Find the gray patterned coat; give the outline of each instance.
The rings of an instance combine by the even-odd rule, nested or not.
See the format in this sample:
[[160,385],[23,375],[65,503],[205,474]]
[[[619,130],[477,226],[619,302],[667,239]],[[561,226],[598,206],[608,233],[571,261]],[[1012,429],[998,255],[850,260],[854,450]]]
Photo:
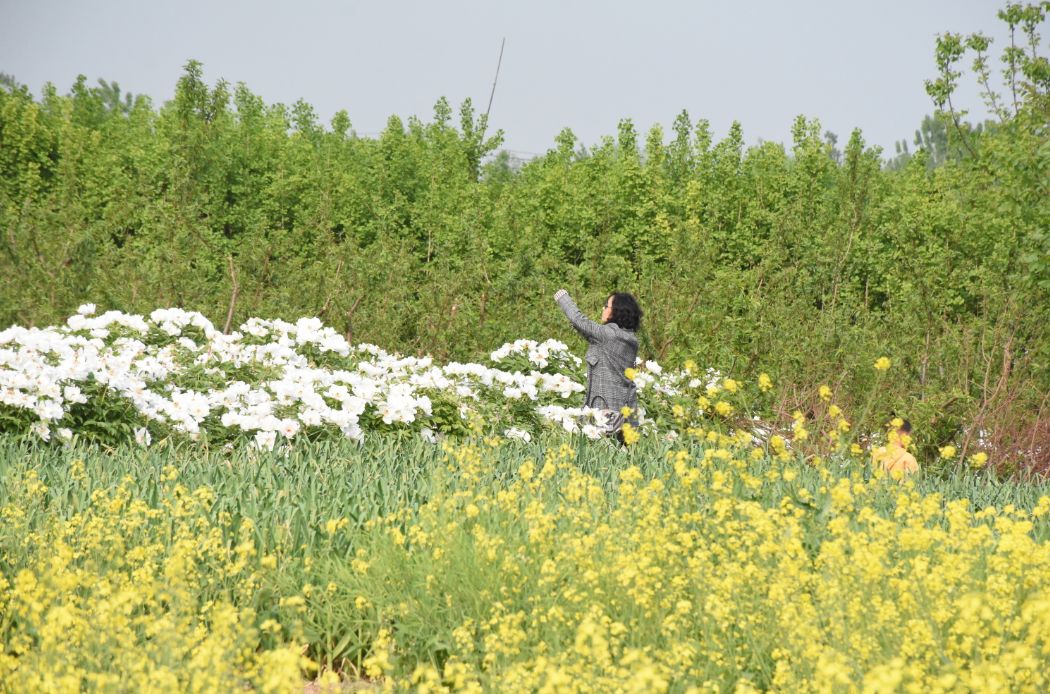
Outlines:
[[[634,332],[621,328],[614,323],[599,324],[585,317],[568,294],[561,290],[554,297],[574,328],[588,341],[588,347],[585,357],[588,368],[588,379],[585,406],[610,410],[617,415],[625,404],[633,410],[637,409],[636,385],[624,375],[625,369],[634,367],[638,349],[638,341]],[[610,424],[610,429],[617,429],[623,422],[622,416],[617,416]],[[633,415],[628,421],[636,420]]]

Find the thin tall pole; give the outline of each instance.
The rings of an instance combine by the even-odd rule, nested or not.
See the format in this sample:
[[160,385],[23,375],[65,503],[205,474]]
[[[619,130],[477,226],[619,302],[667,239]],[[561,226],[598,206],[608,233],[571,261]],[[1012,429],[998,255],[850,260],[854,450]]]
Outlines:
[[488,119],[496,87],[506,40],[504,36],[502,40],[497,65],[497,67],[488,104],[486,109],[482,132],[482,141],[484,137],[484,132],[487,127]]

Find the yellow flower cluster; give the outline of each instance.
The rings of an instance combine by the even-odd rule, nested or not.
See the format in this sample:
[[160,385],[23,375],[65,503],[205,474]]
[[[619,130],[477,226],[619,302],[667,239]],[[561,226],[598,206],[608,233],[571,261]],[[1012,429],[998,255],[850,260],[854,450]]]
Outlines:
[[640,435],[636,429],[628,422],[625,422],[622,427],[622,433],[625,444],[629,446],[637,443],[640,439]]
[[[224,691],[246,688],[276,693],[301,688],[302,672],[310,666],[300,647],[282,644],[264,635],[271,625],[256,626],[258,616],[250,605],[259,583],[250,523],[213,522],[208,515],[216,496],[206,487],[192,492],[178,483],[164,483],[159,504],[152,507],[133,494],[134,481],[129,478],[113,490],[92,490],[89,510],[64,517],[56,512],[34,530],[32,517],[45,511],[47,488],[31,470],[0,511],[0,566],[6,569],[0,576],[0,689],[7,691]],[[75,483],[70,494],[87,494],[90,486],[76,463],[69,478]]]
[[[837,477],[824,465],[800,469],[794,461],[777,461],[731,441],[726,447],[669,451],[667,475],[632,465],[620,471],[615,494],[581,469],[570,446],[548,451],[542,466],[526,461],[510,483],[492,484],[493,454],[471,446],[449,449],[450,458],[467,464],[419,511],[388,521],[426,539],[411,545],[392,544],[380,533],[373,563],[354,589],[370,593],[379,613],[396,614],[395,603],[410,602],[421,614],[450,616],[451,621],[431,638],[448,654],[443,666],[391,662],[389,654],[419,646],[397,629],[380,631],[365,664],[392,686],[432,691],[709,691],[774,689],[784,691],[1045,691],[1050,685],[1050,548],[1045,541],[1050,500],[1045,497],[1033,511],[988,507],[976,512],[965,500],[947,501],[938,494],[922,496],[910,480],[901,484],[852,472]],[[773,486],[781,492],[778,504],[750,500]],[[818,481],[807,489],[803,476]]]

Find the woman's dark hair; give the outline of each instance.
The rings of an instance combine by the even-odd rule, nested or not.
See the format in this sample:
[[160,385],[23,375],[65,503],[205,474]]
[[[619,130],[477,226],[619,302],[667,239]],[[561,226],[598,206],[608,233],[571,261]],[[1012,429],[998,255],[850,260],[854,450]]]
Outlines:
[[638,330],[643,313],[634,297],[628,293],[621,293],[617,292],[612,294],[612,312],[610,317],[607,322],[616,324],[621,328],[633,331]]

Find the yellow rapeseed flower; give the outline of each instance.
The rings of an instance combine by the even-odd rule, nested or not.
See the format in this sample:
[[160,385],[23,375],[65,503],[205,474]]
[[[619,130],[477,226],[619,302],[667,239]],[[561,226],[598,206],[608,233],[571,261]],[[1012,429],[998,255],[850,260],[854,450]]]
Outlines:
[[783,437],[779,435],[773,435],[769,440],[770,447],[778,454],[786,453],[786,443]]
[[326,533],[330,536],[334,535],[341,529],[347,526],[349,522],[347,518],[338,518],[326,521],[325,528]]
[[622,429],[624,443],[629,446],[637,443],[640,439],[640,435],[634,427],[628,422],[624,422]]

